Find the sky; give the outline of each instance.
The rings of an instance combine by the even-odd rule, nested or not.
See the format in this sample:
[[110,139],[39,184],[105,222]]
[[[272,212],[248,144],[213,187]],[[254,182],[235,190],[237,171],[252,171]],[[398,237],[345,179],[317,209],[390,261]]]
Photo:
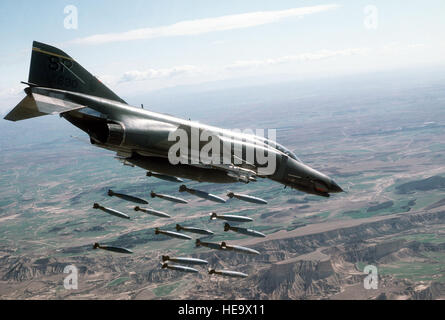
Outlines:
[[276,0],[230,0],[220,1],[196,0],[180,1],[168,0],[162,1],[72,0],[68,1],[60,0],[31,1],[27,0],[1,0],[0,37],[2,41],[0,56],[0,114],[10,110],[23,96],[21,81],[27,81],[32,43],[35,40],[59,47],[104,82],[121,97],[128,97],[155,90],[212,82],[231,83],[280,81],[291,79],[302,79],[414,68],[443,67],[445,54],[445,2],[441,0],[409,1],[401,0],[382,1]]

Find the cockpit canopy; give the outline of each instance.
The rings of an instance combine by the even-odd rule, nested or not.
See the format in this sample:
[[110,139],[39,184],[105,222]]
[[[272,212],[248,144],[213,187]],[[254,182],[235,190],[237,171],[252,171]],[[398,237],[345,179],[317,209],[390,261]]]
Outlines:
[[280,151],[282,152],[291,158],[301,163],[303,162],[293,153],[293,152],[281,145],[277,143],[276,142],[275,148]]
[[255,138],[270,146],[272,146],[274,147],[285,154],[289,157],[297,161],[298,162],[303,163],[293,152],[286,148],[282,145],[276,142],[263,137],[254,136],[254,138]]

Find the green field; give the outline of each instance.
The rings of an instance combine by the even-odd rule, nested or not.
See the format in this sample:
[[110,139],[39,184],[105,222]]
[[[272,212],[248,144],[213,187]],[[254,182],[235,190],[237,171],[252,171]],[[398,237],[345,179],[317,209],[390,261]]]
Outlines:
[[409,279],[415,281],[432,281],[445,282],[445,253],[441,252],[429,252],[424,254],[428,257],[429,260],[422,262],[397,262],[390,266],[385,266],[379,267],[379,273],[383,275],[391,274],[398,278],[403,279]]
[[131,279],[128,277],[121,277],[123,278],[119,278],[114,280],[109,283],[108,284],[109,287],[116,286],[117,286]]
[[181,285],[182,282],[180,281],[177,282],[157,287],[153,291],[155,295],[161,297],[166,296],[170,294],[177,288]]

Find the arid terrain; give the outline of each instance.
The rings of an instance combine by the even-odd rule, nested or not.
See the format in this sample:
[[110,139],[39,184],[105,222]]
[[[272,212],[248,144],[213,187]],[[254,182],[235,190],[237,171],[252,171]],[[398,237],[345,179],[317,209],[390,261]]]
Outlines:
[[[187,181],[187,186],[208,191],[223,197],[229,190],[261,197],[270,202],[265,206],[250,204],[233,199],[224,204],[218,204],[178,193],[178,185],[147,177],[142,169],[123,166],[107,152],[71,137],[81,133],[55,117],[25,121],[17,124],[1,123],[0,214],[0,299],[445,299],[445,83],[443,78],[415,77],[411,80],[397,80],[387,75],[373,78],[347,78],[340,81],[328,80],[303,86],[293,83],[261,88],[207,93],[199,97],[186,96],[175,107],[182,111],[162,110],[211,124],[229,128],[277,128],[278,142],[290,148],[307,164],[333,177],[346,192],[326,198],[303,194],[267,180],[247,184],[219,185]],[[194,242],[168,238],[154,235],[155,226],[173,230],[176,223],[212,229],[216,234],[205,241],[243,245],[260,251],[258,256],[196,248]],[[210,276],[202,266],[198,275],[160,269],[161,256],[165,254],[198,257],[207,260],[211,268],[224,268],[248,273],[249,277],[239,280]],[[251,238],[223,231],[223,222],[208,222],[211,211],[244,215],[255,220],[245,225],[266,234],[267,238]],[[154,218],[135,211],[130,203],[107,197],[108,188],[148,199],[152,208],[171,213],[172,219]],[[66,265],[75,265],[79,273],[78,290],[66,290],[63,284]],[[374,265],[378,272],[378,289],[364,289],[364,267]],[[131,256],[91,249],[95,242],[125,247],[135,251]],[[186,206],[148,197],[151,190],[183,197],[190,201]],[[94,202],[128,213],[132,220],[123,220],[92,209]],[[188,108],[194,103],[211,105],[213,111],[200,112],[202,107]]]

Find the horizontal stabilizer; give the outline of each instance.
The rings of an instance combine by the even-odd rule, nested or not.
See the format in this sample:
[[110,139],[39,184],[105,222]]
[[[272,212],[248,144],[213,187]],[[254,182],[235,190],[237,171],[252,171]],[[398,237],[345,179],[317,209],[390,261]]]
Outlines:
[[57,97],[52,97],[35,93],[29,93],[14,109],[5,116],[4,120],[17,121],[37,117],[46,115],[59,114],[65,112],[84,108],[85,106],[81,105],[65,100],[61,99]]

